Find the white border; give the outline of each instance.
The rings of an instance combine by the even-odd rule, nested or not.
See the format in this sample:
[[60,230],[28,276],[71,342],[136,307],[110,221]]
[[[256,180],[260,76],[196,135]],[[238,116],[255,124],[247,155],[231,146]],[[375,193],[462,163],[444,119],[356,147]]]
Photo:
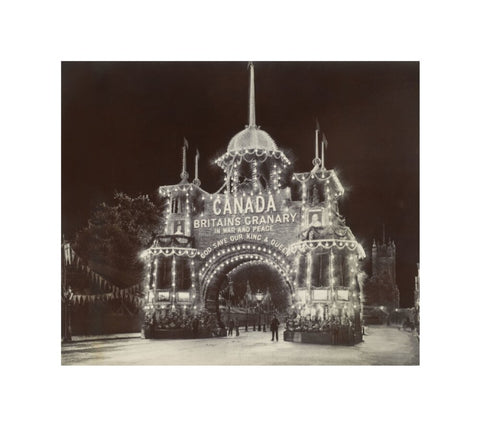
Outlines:
[[[362,2],[263,2],[246,0],[229,4],[220,1],[136,2],[10,2],[1,6],[3,51],[1,90],[2,95],[3,223],[8,232],[1,251],[9,272],[4,278],[3,347],[4,389],[8,390],[2,416],[23,425],[44,419],[48,422],[130,424],[163,422],[243,424],[262,421],[296,424],[303,422],[374,424],[384,420],[390,424],[469,423],[476,405],[467,382],[479,368],[475,344],[478,324],[477,250],[462,239],[462,234],[476,242],[476,193],[470,184],[478,182],[476,159],[471,147],[478,143],[478,25],[473,2]],[[60,191],[60,60],[232,60],[421,60],[421,200],[422,322],[421,367],[220,367],[94,368],[60,367],[59,327]],[[33,242],[37,251],[25,250]],[[470,296],[453,298],[452,294]]]

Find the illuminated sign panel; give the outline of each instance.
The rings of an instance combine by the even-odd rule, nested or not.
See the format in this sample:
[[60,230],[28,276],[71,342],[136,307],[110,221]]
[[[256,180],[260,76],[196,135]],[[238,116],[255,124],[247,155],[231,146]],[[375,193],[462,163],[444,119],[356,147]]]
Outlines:
[[290,244],[296,240],[300,231],[301,219],[300,207],[278,195],[267,194],[252,196],[239,196],[219,195],[207,202],[201,215],[196,215],[193,219],[192,231],[202,259],[214,250],[232,243],[246,242],[259,242],[286,255]]

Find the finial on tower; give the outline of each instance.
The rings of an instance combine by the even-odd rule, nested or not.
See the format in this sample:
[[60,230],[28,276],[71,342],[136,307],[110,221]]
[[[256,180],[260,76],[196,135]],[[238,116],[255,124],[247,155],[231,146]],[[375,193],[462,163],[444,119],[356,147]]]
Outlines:
[[256,127],[256,122],[255,124],[256,119],[255,112],[255,94],[254,71],[254,66],[252,62],[249,62],[248,66],[250,70],[250,77],[249,100],[249,127]]
[[186,152],[188,148],[188,142],[185,137],[184,139],[183,150],[182,167],[182,171],[180,175],[181,179],[184,180],[188,180],[189,175],[186,169]]
[[321,154],[321,166],[324,171],[325,169],[325,156],[324,149],[328,146],[328,142],[324,133],[323,131],[322,133],[322,137]]
[[312,162],[314,166],[312,173],[316,173],[319,168],[320,168],[321,162],[321,161],[319,157],[318,147],[319,149],[318,138],[320,128],[319,124],[318,119],[316,119],[315,140],[315,156]]
[[194,184],[198,186],[202,185],[201,184],[201,182],[199,178],[198,177],[198,169],[199,157],[200,157],[198,149],[196,150],[195,163],[195,177],[193,181]]

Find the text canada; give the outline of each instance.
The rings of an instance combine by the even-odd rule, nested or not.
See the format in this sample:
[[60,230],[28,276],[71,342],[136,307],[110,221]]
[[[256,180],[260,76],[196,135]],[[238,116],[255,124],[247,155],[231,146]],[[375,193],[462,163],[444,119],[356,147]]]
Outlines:
[[215,199],[213,206],[213,211],[215,215],[240,214],[271,212],[277,211],[273,196],[269,194],[267,202],[263,196],[259,195],[255,197],[234,197],[233,199],[227,198],[224,199],[220,198]]

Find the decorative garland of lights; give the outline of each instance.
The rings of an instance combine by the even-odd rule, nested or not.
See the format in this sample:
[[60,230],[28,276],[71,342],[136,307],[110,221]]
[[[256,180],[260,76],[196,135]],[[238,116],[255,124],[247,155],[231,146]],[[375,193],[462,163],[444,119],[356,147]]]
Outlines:
[[168,221],[167,219],[170,215],[173,209],[173,205],[172,200],[170,195],[169,194],[164,210],[164,215],[166,219],[165,221],[164,234],[167,234],[168,232]]
[[273,261],[269,259],[264,255],[254,254],[240,254],[235,256],[224,259],[221,263],[217,264],[216,268],[204,276],[202,281],[206,283],[206,288],[208,286],[215,275],[223,269],[226,265],[247,259],[248,260],[258,260],[262,259],[262,262],[270,265],[276,268],[285,279],[289,282],[288,275],[292,274],[288,265],[286,268]]
[[269,158],[280,159],[287,165],[291,165],[291,161],[287,158],[283,152],[279,151],[270,151],[256,148],[253,149],[245,149],[238,151],[232,152],[228,152],[223,155],[216,160],[215,159],[215,163],[223,168],[225,164],[230,164],[235,158],[239,158],[244,160],[247,162],[259,161],[263,163]]
[[286,273],[282,267],[276,262],[257,254],[241,254],[228,259],[218,264],[216,268],[212,271],[203,279],[204,285],[202,286],[203,292],[203,296],[206,297],[206,292],[211,282],[215,275],[219,272],[227,265],[235,262],[239,260],[247,260],[234,267],[231,272],[247,264],[268,265],[275,269],[282,277],[293,292],[293,288],[290,284],[290,280],[288,277],[288,273]]
[[[325,289],[327,287],[332,288],[355,288],[357,273],[354,271],[358,271],[358,255],[351,254],[345,257],[348,261],[349,265],[348,267],[351,274],[351,279],[347,285],[341,283],[347,283],[347,281],[344,277],[339,280],[340,285],[336,285],[335,272],[335,254],[333,249],[330,249],[328,256],[328,284],[321,284],[313,287],[311,281],[312,252],[310,250],[306,256],[307,265],[306,286],[301,288],[311,289],[309,288],[321,288]],[[297,255],[295,263],[296,271],[300,270],[299,269],[300,255]],[[298,283],[294,282],[294,286],[298,287]]]
[[176,284],[176,259],[174,255],[172,258],[172,271],[171,276],[172,280],[171,285],[172,289],[171,293],[172,301],[171,300],[172,305],[172,309],[174,309],[175,305],[175,294],[176,292],[175,288]]
[[[244,250],[257,250],[265,255],[272,256],[277,261],[283,265],[287,265],[285,267],[288,273],[291,273],[291,269],[286,260],[285,261],[286,257],[281,253],[261,245],[249,244],[239,244],[230,246],[225,249],[221,249],[211,255],[205,262],[203,266],[200,271],[200,276],[203,278],[208,269],[214,262],[218,260],[225,255],[228,255],[225,257],[232,257],[228,254],[231,253],[240,252]],[[245,255],[243,252],[241,255]]]
[[[261,263],[269,265],[273,267],[280,273],[287,283],[290,283],[289,275],[291,275],[293,271],[291,270],[289,265],[283,259],[279,262],[275,257],[275,260],[270,259],[264,254],[238,254],[238,255],[231,257],[226,258],[220,263],[214,268],[216,269],[210,271],[200,272],[201,276],[200,280],[204,283],[203,287],[204,291],[206,290],[214,276],[219,272],[226,266],[232,263],[232,264],[238,261],[253,261],[257,260]],[[206,269],[204,267],[202,270]]]
[[344,189],[337,176],[336,173],[332,172],[332,178],[334,182],[340,190],[341,195],[343,195],[344,191]]
[[258,192],[258,164],[257,160],[254,160],[252,163],[252,177],[254,192]]
[[237,191],[238,193],[239,178],[238,165],[239,165],[241,160],[237,161],[236,159],[233,163],[233,176],[232,180],[233,186],[233,193],[236,197]]
[[324,239],[320,240],[311,240],[294,243],[290,246],[290,250],[293,254],[298,250],[305,252],[309,250],[314,249],[320,246],[325,249],[329,249],[333,247],[336,247],[340,249],[347,248],[352,251],[358,248],[360,252],[360,258],[364,258],[365,254],[361,245],[357,241],[353,240]]
[[193,258],[197,255],[198,251],[197,249],[192,248],[170,247],[153,247],[149,249],[149,250],[152,255],[173,256],[171,255],[180,256],[185,256]]
[[280,176],[281,170],[280,173],[277,169],[277,165],[275,163],[273,166],[273,188],[278,194],[280,187]]
[[158,261],[156,258],[153,263],[154,263],[153,273],[153,278],[152,287],[155,292],[157,288],[157,273]]
[[[353,267],[351,267],[350,270],[351,274],[352,272],[352,277],[350,285],[353,286],[355,285],[355,278],[354,280],[355,275],[355,271]],[[355,266],[357,269],[358,271],[358,262],[356,257],[352,255],[350,255],[349,258],[350,261],[354,261],[355,262]]]
[[[335,197],[338,198],[344,194],[344,189],[338,178],[336,174],[333,170],[329,171],[324,170],[320,172],[293,173],[292,181],[297,181],[302,183],[302,188],[304,191],[304,185],[312,179],[316,179],[317,181],[324,182],[328,184],[330,179],[332,179],[337,187],[337,191],[335,193]],[[330,187],[326,187],[327,192],[330,192]]]
[[[300,260],[300,256],[296,256],[295,259],[295,271],[299,271]],[[298,280],[297,282],[298,276],[299,275],[295,274],[295,278],[293,283],[294,289],[298,286]]]
[[293,173],[292,177],[292,181],[296,180],[297,181],[304,183],[302,182],[307,182],[313,177],[317,178],[317,180],[322,181],[327,181],[327,183],[333,173],[331,172],[333,171],[323,171],[325,172],[321,172],[321,176],[318,175],[318,173],[307,172],[301,173]]
[[192,192],[192,189],[196,189],[195,190],[208,195],[208,192],[207,192],[198,186],[192,183],[187,184],[167,185],[159,187],[158,191],[161,196],[165,197],[169,197],[176,194],[180,192]]
[[193,304],[195,303],[196,293],[196,289],[195,282],[196,284],[195,275],[195,264],[194,260],[192,260],[190,261],[191,271],[191,300]]

